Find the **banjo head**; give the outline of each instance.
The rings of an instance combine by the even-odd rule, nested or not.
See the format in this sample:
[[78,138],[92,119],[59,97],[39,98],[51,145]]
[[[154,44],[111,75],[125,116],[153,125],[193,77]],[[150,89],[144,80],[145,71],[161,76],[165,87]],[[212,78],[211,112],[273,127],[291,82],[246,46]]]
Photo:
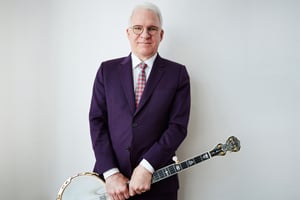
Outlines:
[[103,200],[107,200],[109,199],[106,193],[105,187],[105,183],[100,179],[98,174],[93,172],[84,172],[71,177],[66,180],[61,187],[57,196],[56,200],[94,200],[98,199]]

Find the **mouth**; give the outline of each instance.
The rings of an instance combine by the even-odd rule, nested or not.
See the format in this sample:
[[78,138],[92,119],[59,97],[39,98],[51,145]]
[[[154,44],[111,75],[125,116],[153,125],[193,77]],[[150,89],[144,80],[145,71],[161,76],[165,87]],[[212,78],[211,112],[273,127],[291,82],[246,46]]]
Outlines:
[[152,44],[150,43],[138,43],[138,45],[143,46],[150,46]]
[[138,40],[137,43],[146,44],[150,44],[152,42],[148,40]]

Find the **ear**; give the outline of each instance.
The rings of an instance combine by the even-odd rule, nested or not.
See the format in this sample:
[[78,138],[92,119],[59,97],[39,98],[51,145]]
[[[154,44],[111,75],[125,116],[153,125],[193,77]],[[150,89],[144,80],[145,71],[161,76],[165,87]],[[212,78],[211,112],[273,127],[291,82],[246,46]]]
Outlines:
[[164,30],[162,29],[160,33],[160,40],[161,42],[164,36]]
[[128,39],[132,33],[130,30],[130,28],[128,28],[127,27],[126,32]]

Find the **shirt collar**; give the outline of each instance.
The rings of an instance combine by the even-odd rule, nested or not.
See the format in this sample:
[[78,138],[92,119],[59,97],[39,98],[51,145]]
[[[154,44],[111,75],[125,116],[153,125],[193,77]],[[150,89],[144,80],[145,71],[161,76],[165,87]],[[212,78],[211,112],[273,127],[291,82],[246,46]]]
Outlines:
[[[132,65],[133,69],[135,69],[142,61],[133,53],[131,53]],[[147,68],[150,69],[151,69],[157,56],[157,53],[154,54],[154,55],[145,61],[144,62],[146,65],[147,63]]]

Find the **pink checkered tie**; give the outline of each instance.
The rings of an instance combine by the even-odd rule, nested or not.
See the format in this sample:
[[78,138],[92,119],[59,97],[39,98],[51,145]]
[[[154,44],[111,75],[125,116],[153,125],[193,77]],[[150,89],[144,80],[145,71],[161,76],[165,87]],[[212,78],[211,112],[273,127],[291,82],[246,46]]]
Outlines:
[[147,66],[145,63],[140,63],[139,65],[140,71],[138,75],[138,80],[137,87],[135,91],[135,104],[137,108],[142,95],[146,82],[146,78],[145,69]]

